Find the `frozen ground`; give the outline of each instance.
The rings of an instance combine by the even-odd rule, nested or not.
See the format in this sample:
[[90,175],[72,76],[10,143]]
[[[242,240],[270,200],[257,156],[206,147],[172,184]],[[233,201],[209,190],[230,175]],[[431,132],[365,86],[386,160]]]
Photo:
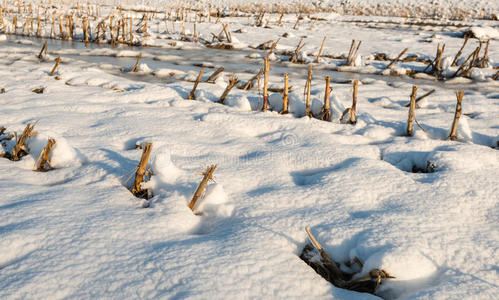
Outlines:
[[[360,76],[357,125],[344,124],[338,120],[343,110],[351,105],[351,81],[333,82],[331,123],[305,117],[303,66],[272,61],[271,85],[282,86],[282,72],[290,72],[291,114],[279,115],[282,97],[278,92],[270,95],[271,112],[259,112],[262,102],[257,90],[232,90],[224,105],[215,103],[225,88],[230,73],[225,71],[215,84],[200,83],[194,100],[186,100],[199,69],[171,50],[163,48],[129,48],[89,49],[50,46],[48,56],[41,61],[36,57],[42,44],[38,40],[5,41],[0,42],[0,96],[1,126],[7,127],[6,133],[20,132],[28,122],[35,123],[38,134],[27,141],[31,153],[18,162],[0,158],[0,283],[0,299],[126,298],[205,299],[291,298],[312,299],[376,299],[376,296],[337,289],[317,274],[297,256],[308,242],[304,227],[309,226],[326,251],[342,264],[357,256],[364,264],[362,275],[375,268],[384,269],[397,278],[385,281],[377,294],[384,299],[495,299],[499,291],[499,207],[499,86],[490,76],[499,57],[497,40],[491,40],[488,67],[480,70],[486,75],[451,83],[420,79],[418,95],[435,88],[436,92],[421,102],[415,115],[426,132],[415,125],[415,136],[404,137],[412,79],[389,76]],[[295,46],[304,34],[311,38],[305,51],[316,52],[325,32],[338,32],[325,47],[325,53],[347,52],[352,37],[364,40],[360,53],[364,62],[375,51],[386,51],[393,56],[409,45],[412,52],[433,56],[437,42],[446,42],[449,55],[455,55],[463,40],[433,26],[419,35],[417,29],[384,27],[368,28],[368,24],[327,21],[317,25],[318,34],[305,25],[291,32],[295,17],[289,14],[286,28],[263,29],[250,26],[246,18],[231,21],[232,32],[243,27],[247,34],[231,33],[241,42],[241,49],[233,52],[246,71],[235,72],[244,80],[261,64],[263,52],[255,50],[255,59],[244,58],[249,44],[258,44],[289,31],[295,35],[282,41],[281,51]],[[152,141],[151,166],[154,175],[146,185],[154,192],[148,209],[127,190],[127,179],[139,162],[141,153],[134,145]],[[324,75],[333,74],[335,60],[326,60],[313,68],[321,69],[312,82],[312,111],[317,114],[324,101]],[[196,209],[204,215],[194,215],[187,206],[201,178],[198,171],[216,163],[215,179]],[[32,172],[34,163],[49,136],[57,140],[52,156],[53,171]],[[461,85],[465,91],[457,141],[447,140],[456,105],[455,88]],[[138,75],[124,74],[124,65],[132,65],[141,49],[145,58]],[[60,80],[47,76],[59,54],[64,59],[56,74]],[[206,35],[220,29],[220,24],[208,24],[200,30]],[[203,51],[199,46],[184,42],[178,48]],[[206,64],[225,65],[214,56]],[[426,169],[430,162],[434,173],[412,172]],[[32,89],[44,87],[43,94],[32,93]],[[478,42],[472,39],[466,53]],[[214,70],[205,66],[206,77]],[[384,46],[389,37],[394,46]],[[4,149],[9,151],[10,143],[4,141]],[[227,59],[235,70],[238,63]],[[482,22],[494,29],[494,22]],[[470,25],[483,25],[475,20]],[[168,83],[159,81],[168,76]]]

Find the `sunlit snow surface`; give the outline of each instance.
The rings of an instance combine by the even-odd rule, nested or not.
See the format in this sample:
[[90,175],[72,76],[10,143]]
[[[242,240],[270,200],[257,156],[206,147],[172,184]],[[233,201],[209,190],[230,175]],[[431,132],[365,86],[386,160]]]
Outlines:
[[[304,226],[309,226],[326,251],[337,261],[346,262],[357,256],[364,264],[362,274],[379,267],[397,278],[384,282],[378,294],[387,299],[495,299],[498,293],[499,237],[498,229],[499,161],[499,86],[490,80],[466,83],[457,142],[447,141],[456,103],[454,89],[432,81],[418,81],[420,95],[435,87],[438,91],[420,103],[415,115],[427,133],[415,125],[415,136],[405,137],[411,82],[379,77],[360,77],[357,125],[341,124],[338,117],[351,103],[351,83],[332,83],[332,123],[304,117],[303,73],[291,71],[290,115],[278,115],[282,106],[280,93],[270,93],[271,112],[260,112],[261,100],[257,91],[232,90],[224,105],[215,103],[224,90],[230,73],[224,72],[216,84],[200,83],[194,101],[186,100],[193,85],[184,76],[196,77],[200,68],[175,65],[158,67],[146,59],[161,57],[157,61],[179,60],[175,53],[152,54],[144,49],[144,63],[139,66],[139,75],[121,75],[117,59],[126,59],[131,67],[140,49],[89,50],[116,58],[84,59],[73,49],[59,50],[40,63],[36,57],[41,46],[38,41],[23,46],[4,41],[0,46],[0,84],[7,92],[0,95],[0,125],[20,134],[27,122],[35,123],[39,134],[27,141],[32,153],[18,162],[0,159],[0,286],[0,299],[144,299],[148,298],[181,299],[376,299],[372,296],[334,288],[297,257],[307,241]],[[362,56],[381,49],[394,56],[409,43],[413,52],[433,53],[437,42],[445,40],[451,56],[458,50],[463,40],[445,34],[431,43],[417,44],[418,36],[398,31],[341,26],[343,31],[336,30],[338,43],[331,41],[326,51],[341,53],[347,51],[352,37],[361,33],[363,41]],[[151,180],[143,185],[154,190],[149,209],[126,189],[142,152],[135,146],[152,141]],[[208,165],[218,164],[213,181],[196,207],[196,216],[187,206]],[[34,163],[49,137],[57,140],[51,157],[55,171],[32,172]],[[244,44],[259,43],[291,30],[277,29],[267,32],[242,24],[256,35],[236,37]],[[312,86],[312,111],[318,112],[323,104],[325,70],[314,78]],[[287,48],[296,45],[301,35],[311,35],[310,52],[319,46],[324,34],[316,36],[305,26],[289,41],[282,41]],[[64,57],[57,73],[61,81],[48,76],[57,55]],[[490,42],[490,59],[498,60],[497,41]],[[281,69],[270,77],[271,84],[282,86]],[[396,46],[385,50],[383,38],[390,36]],[[434,166],[431,173],[412,173],[427,168],[429,162]],[[171,81],[148,80],[144,76],[161,78],[176,77]],[[46,87],[43,95],[30,92],[38,87]],[[212,65],[224,64],[214,59]]]

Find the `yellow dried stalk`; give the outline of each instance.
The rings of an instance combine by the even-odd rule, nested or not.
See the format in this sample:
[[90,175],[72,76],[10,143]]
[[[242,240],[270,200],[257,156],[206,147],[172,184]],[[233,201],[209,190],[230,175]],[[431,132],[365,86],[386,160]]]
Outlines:
[[357,103],[358,87],[358,79],[354,79],[353,82],[353,89],[352,102],[352,106],[349,111],[349,118],[350,116],[349,123],[351,124],[355,124],[356,122],[356,107]]
[[308,227],[305,227],[306,232],[315,248],[317,249],[325,263],[326,263],[331,270],[333,274],[335,280],[342,282],[343,278],[342,272],[340,270],[337,266],[333,259],[325,252],[323,248],[316,239],[310,231]]
[[321,119],[324,121],[329,121],[331,117],[330,104],[330,94],[331,90],[330,83],[330,76],[326,76],[325,78],[326,82],[325,94],[324,99],[324,106],[323,106]]
[[239,82],[239,81],[236,76],[232,76],[229,78],[229,82],[225,90],[222,95],[219,99],[218,103],[219,103],[223,104],[226,98],[234,86],[236,86]]
[[87,43],[89,42],[88,27],[88,22],[86,18],[82,20],[83,31],[84,35],[84,42]]
[[390,69],[405,53],[408,49],[409,48],[405,48],[395,59],[391,62],[390,63],[386,68],[386,69]]
[[269,62],[269,58],[266,54],[264,62],[264,79],[263,98],[263,102],[262,111],[266,111],[268,108],[268,82]]
[[207,82],[214,82],[216,78],[220,73],[224,71],[224,67],[221,67],[217,69],[206,81]]
[[315,62],[318,63],[319,63],[319,60],[323,50],[324,44],[325,46],[326,36],[324,36],[322,43],[316,58]]
[[260,69],[258,73],[251,78],[243,87],[242,89],[244,90],[248,90],[248,89],[252,88],[253,84],[253,81],[259,78],[263,72],[263,69]]
[[457,101],[456,106],[455,114],[450,134],[449,138],[453,141],[457,139],[457,129],[459,120],[462,112],[462,108],[461,104],[463,99],[463,95],[464,95],[463,91],[457,91],[456,94]]
[[353,53],[356,41],[356,40],[353,39],[351,43],[351,44],[347,58],[347,60],[346,64],[348,65],[351,57]]
[[362,42],[363,41],[359,41],[355,50],[352,54],[347,61],[347,65],[349,66],[353,65],[354,62],[361,44]]
[[132,69],[131,72],[137,72],[140,61],[142,56],[142,52],[140,52],[138,57],[136,63]]
[[143,148],[141,159],[138,165],[133,186],[131,191],[134,195],[138,197],[143,195],[144,191],[142,190],[141,183],[143,182],[146,171],[147,162],[149,158],[152,148],[152,143],[146,143]]
[[293,27],[294,30],[295,28],[295,31],[299,23],[301,16],[302,15],[298,15],[297,18],[296,22]]
[[43,46],[38,56],[39,59],[42,59],[43,58],[44,50],[46,53],[47,45],[48,45],[47,42],[48,41],[46,41]]
[[45,148],[43,149],[34,165],[36,171],[42,171],[40,172],[49,171],[46,167],[47,164],[51,169],[50,160],[50,153],[52,149],[56,142],[53,138],[49,138]]
[[415,85],[413,85],[409,109],[408,118],[407,130],[406,131],[407,136],[412,136],[413,134],[413,126],[414,114],[416,103],[417,89],[419,88]]
[[312,65],[310,65],[308,72],[308,74],[305,88],[306,92],[306,116],[312,117],[313,116],[311,112],[310,113],[311,97],[311,90],[312,72]]
[[283,99],[283,108],[280,112],[280,114],[287,114],[288,112],[289,107],[288,100],[289,82],[289,75],[290,74],[286,73],[284,75],[284,80]]
[[[427,97],[434,93],[437,90],[433,89],[428,92],[424,94],[423,95],[416,98],[416,108],[419,108],[417,104],[422,100]],[[406,107],[410,107],[410,103],[409,103],[404,106]]]
[[57,68],[61,62],[61,57],[58,57],[55,64],[53,68],[49,74],[49,76],[53,76]]
[[192,89],[188,97],[189,100],[194,100],[195,98],[195,92],[205,70],[201,69]]
[[17,133],[16,136],[16,144],[13,149],[12,152],[12,160],[16,161],[20,159],[19,155],[21,150],[25,150],[24,144],[27,139],[32,136],[36,134],[33,130],[36,124],[32,125],[28,123],[23,131],[23,132],[18,140],[17,139]]
[[209,180],[211,180],[214,172],[217,166],[218,165],[212,165],[210,166],[209,166],[204,174],[203,178],[195,192],[191,201],[188,206],[191,210],[194,210],[194,205],[195,207],[196,203],[201,196],[207,185]]

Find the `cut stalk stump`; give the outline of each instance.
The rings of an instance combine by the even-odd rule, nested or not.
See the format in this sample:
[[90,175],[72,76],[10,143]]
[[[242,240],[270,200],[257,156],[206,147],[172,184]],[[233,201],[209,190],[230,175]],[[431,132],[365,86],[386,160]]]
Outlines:
[[312,65],[310,65],[309,68],[308,72],[307,79],[304,92],[306,97],[305,101],[306,105],[306,116],[307,116],[311,118],[313,117],[313,115],[310,109],[311,103],[311,92],[312,72]]
[[268,108],[268,74],[270,66],[269,63],[269,59],[268,54],[266,57],[265,55],[264,66],[264,81],[263,98],[263,102],[262,111],[266,111]]
[[330,76],[326,76],[325,78],[326,82],[325,94],[324,99],[324,103],[321,114],[321,120],[326,121],[330,121],[331,117],[330,104],[330,95],[332,88],[331,90],[330,83]]
[[[418,103],[425,98],[433,94],[433,93],[437,90],[433,89],[428,92],[424,94],[423,95],[416,98],[416,108],[419,108]],[[409,103],[404,106],[406,107],[410,107],[410,103],[411,105],[410,101]]]
[[345,109],[340,119],[341,122],[348,113],[349,117],[348,123],[353,125],[356,124],[356,111],[358,92],[358,79],[354,79],[353,82],[353,86],[352,103],[352,107],[350,108]]
[[412,136],[413,134],[413,121],[415,118],[414,114],[416,105],[416,99],[418,87],[415,84],[412,88],[411,98],[410,103],[408,117],[408,121],[406,133],[407,136]]
[[206,82],[211,83],[213,83],[219,74],[224,71],[224,68],[222,67],[218,68],[206,81]]
[[457,139],[457,132],[458,124],[460,117],[462,113],[462,105],[463,95],[464,95],[463,91],[457,91],[456,94],[457,101],[456,106],[455,114],[451,129],[450,135],[449,138],[453,141]]
[[51,170],[53,168],[50,163],[50,153],[52,149],[56,142],[53,138],[49,138],[45,148],[43,149],[34,165],[35,169],[35,171],[44,172]]
[[188,99],[191,100],[195,100],[195,92],[205,70],[201,69],[197,78],[195,82],[192,90],[189,95]]
[[290,74],[286,73],[284,75],[284,80],[283,99],[283,109],[278,113],[283,114],[287,114],[289,111],[289,103],[288,99],[289,87],[289,75]]
[[40,52],[39,53],[38,58],[41,59],[42,59],[45,53],[46,56],[47,49],[47,45],[48,45],[46,41],[43,45],[43,46]]
[[142,52],[140,52],[138,57],[136,63],[132,69],[131,72],[136,72],[138,71],[138,67],[142,56]]
[[260,69],[258,73],[251,78],[242,88],[242,90],[247,90],[252,88],[253,86],[253,81],[258,80],[261,75],[264,71],[264,69]]
[[149,199],[152,195],[150,194],[150,190],[144,190],[141,185],[144,179],[148,172],[146,170],[147,164],[152,148],[152,143],[146,143],[143,147],[142,155],[136,171],[135,178],[131,192],[135,196],[139,198]]
[[394,60],[387,65],[386,69],[390,69],[405,53],[408,49],[409,48],[405,48]]
[[236,76],[232,76],[229,78],[229,82],[225,90],[219,99],[218,103],[224,104],[225,99],[233,88],[235,86],[239,83],[239,81]]
[[61,57],[58,57],[55,64],[53,68],[49,74],[49,76],[53,76],[56,70],[61,62]]
[[14,161],[18,161],[22,157],[28,154],[30,152],[29,151],[25,145],[25,143],[28,138],[33,136],[37,134],[37,132],[33,130],[36,124],[36,123],[32,125],[28,123],[24,130],[19,139],[17,139],[17,134],[15,134],[16,142],[16,144],[13,149],[11,154],[7,157],[10,159]]
[[205,173],[203,173],[203,178],[195,192],[191,201],[188,206],[194,212],[194,208],[197,202],[203,193],[210,179],[211,180],[212,180],[213,174],[217,166],[218,165],[212,165],[207,168],[207,169]]

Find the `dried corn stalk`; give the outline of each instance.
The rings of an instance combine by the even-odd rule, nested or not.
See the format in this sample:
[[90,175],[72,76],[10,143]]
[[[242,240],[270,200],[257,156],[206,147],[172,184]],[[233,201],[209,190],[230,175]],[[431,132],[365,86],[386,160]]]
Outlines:
[[141,184],[144,180],[144,178],[146,174],[146,170],[147,162],[149,158],[152,148],[152,143],[146,143],[143,148],[143,150],[140,162],[139,162],[135,176],[135,178],[131,192],[137,197],[143,197],[147,198],[148,197],[148,193],[142,189]]
[[49,74],[49,76],[53,76],[57,68],[61,62],[61,57],[58,57],[55,64],[53,68]]
[[132,69],[131,72],[137,72],[140,61],[142,56],[142,52],[140,52],[138,57],[136,63]]
[[16,135],[16,144],[12,150],[11,159],[12,160],[16,161],[20,159],[23,153],[27,153],[28,152],[24,144],[27,139],[37,133],[33,130],[36,124],[32,125],[29,122],[18,140]]
[[188,99],[191,100],[195,100],[195,92],[205,70],[201,69],[197,78],[194,84],[193,88],[190,93]]
[[[42,172],[47,171],[52,167],[50,163],[50,153],[52,149],[56,142],[53,138],[49,138],[45,148],[43,149],[34,165],[36,171],[40,171]],[[48,164],[48,169],[47,167]]]
[[239,82],[239,81],[236,76],[232,76],[229,78],[229,82],[225,90],[222,95],[219,99],[218,103],[224,104],[224,102],[226,98],[234,86],[236,86]]
[[456,140],[457,138],[457,129],[459,120],[462,112],[462,108],[461,104],[463,99],[463,95],[464,95],[463,91],[457,91],[456,94],[457,100],[455,114],[453,122],[451,129],[450,136],[449,135],[450,140]]
[[414,114],[416,103],[417,89],[419,88],[415,85],[413,85],[409,109],[408,118],[407,130],[406,131],[407,136],[412,136],[413,134],[413,126]]
[[212,165],[207,168],[207,169],[205,173],[203,173],[203,178],[195,192],[191,201],[188,206],[193,211],[196,204],[196,203],[201,196],[207,185],[209,180],[211,180],[214,172],[217,166],[218,165]]

